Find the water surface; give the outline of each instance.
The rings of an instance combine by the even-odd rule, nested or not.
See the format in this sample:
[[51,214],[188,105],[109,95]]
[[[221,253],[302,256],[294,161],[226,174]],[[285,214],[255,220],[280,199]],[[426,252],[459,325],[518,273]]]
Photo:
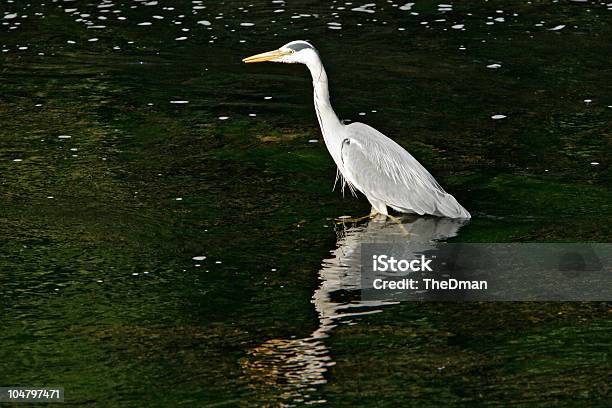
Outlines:
[[0,7],[0,278],[2,318],[0,385],[64,386],[68,405],[201,406],[330,404],[336,406],[461,406],[467,404],[609,406],[610,306],[604,303],[442,303],[360,304],[350,253],[361,239],[404,239],[394,224],[335,225],[335,217],[368,213],[367,201],[332,192],[335,169],[320,137],[312,104],[310,77],[304,67],[278,64],[243,65],[240,59],[301,38],[316,45],[329,72],[333,106],[343,119],[372,124],[411,151],[474,216],[471,222],[430,239],[472,242],[608,242],[612,234],[610,158],[612,134],[611,6],[596,1],[466,2],[363,2],[49,1],[11,2]]

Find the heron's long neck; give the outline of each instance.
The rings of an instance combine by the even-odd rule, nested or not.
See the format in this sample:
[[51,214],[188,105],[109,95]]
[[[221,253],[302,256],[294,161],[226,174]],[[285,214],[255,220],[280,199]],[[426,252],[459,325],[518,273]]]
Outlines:
[[327,75],[321,62],[318,58],[317,60],[307,64],[312,76],[314,91],[314,104],[316,113],[325,142],[336,164],[341,167],[340,149],[343,138],[342,129],[344,125],[340,122],[331,105],[330,100]]

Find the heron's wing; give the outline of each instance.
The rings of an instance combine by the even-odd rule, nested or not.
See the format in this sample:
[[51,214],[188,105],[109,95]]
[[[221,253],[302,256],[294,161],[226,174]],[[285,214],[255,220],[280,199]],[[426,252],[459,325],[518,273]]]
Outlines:
[[347,126],[347,137],[342,146],[341,155],[344,168],[353,184],[368,196],[381,201],[399,211],[439,215],[454,218],[470,218],[469,213],[456,201],[452,195],[446,193],[433,177],[414,157],[398,144],[375,129],[358,121]]

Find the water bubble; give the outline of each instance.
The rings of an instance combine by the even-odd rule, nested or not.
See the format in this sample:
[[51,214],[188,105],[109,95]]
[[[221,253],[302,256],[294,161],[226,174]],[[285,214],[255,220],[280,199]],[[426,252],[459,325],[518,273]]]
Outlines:
[[203,25],[205,26],[209,26],[211,25],[210,21],[204,20],[200,20],[202,21],[198,21],[197,24]]
[[208,257],[204,256],[195,256],[191,259],[198,261],[201,261],[206,259]]
[[59,135],[58,138],[61,139],[69,139],[72,137],[69,135]]
[[508,116],[501,114],[496,114],[491,116],[491,119],[496,120],[498,120],[506,118]]
[[548,29],[550,31],[557,31],[561,30],[567,26],[565,25],[558,25],[552,28]]
[[501,67],[501,64],[493,63],[495,64],[490,64],[486,66],[486,68],[493,69],[497,69]]
[[190,102],[186,100],[171,100],[170,103],[173,104],[187,104]]
[[406,11],[411,10],[415,3],[407,3],[402,6],[399,7],[400,10],[404,10]]
[[226,120],[230,118],[227,116],[221,116],[217,118],[220,120]]
[[178,37],[174,39],[177,41],[183,41],[188,39],[188,37]]
[[376,4],[374,3],[369,3],[358,7],[352,8],[351,11],[361,12],[368,13],[372,14],[375,13],[375,10],[372,10],[371,7],[376,7]]

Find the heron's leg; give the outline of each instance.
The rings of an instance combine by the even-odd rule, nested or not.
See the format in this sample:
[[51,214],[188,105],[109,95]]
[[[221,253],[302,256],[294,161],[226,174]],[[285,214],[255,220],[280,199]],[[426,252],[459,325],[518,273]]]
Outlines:
[[372,206],[371,212],[367,215],[360,217],[340,217],[336,218],[336,223],[339,224],[349,222],[355,223],[361,221],[365,219],[371,219],[375,217],[379,214],[377,210],[373,207]]

